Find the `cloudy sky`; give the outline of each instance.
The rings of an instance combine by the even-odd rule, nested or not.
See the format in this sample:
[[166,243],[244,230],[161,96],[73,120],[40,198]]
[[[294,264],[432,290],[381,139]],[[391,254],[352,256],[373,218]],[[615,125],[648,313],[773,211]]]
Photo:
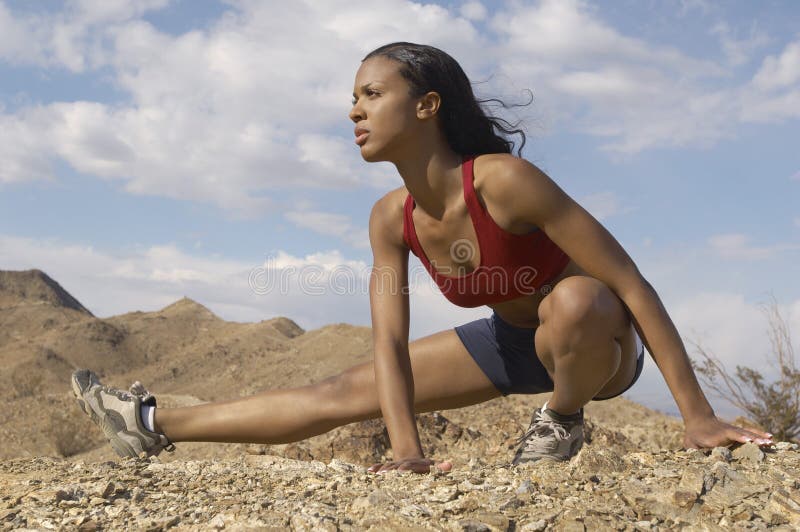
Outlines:
[[[800,336],[800,284],[796,279],[800,242],[800,5],[792,0],[714,3],[698,0],[587,2],[560,0],[489,2],[375,0],[366,4],[340,1],[172,0],[0,0],[0,269],[44,269],[100,318],[134,310],[155,310],[188,295],[227,320],[254,321],[285,315],[308,329],[336,322],[370,325],[366,279],[371,261],[367,235],[368,214],[376,199],[403,183],[391,165],[362,163],[347,118],[354,74],[364,54],[387,41],[406,40],[440,46],[461,62],[481,96],[523,103],[530,88],[535,102],[510,116],[525,123],[529,140],[523,155],[541,167],[615,235],[659,293],[692,354],[691,341],[700,342],[728,363],[765,367],[769,344],[763,305],[774,294],[796,338]],[[490,314],[489,308],[461,309],[444,300],[412,255],[412,340]],[[652,359],[648,358],[643,377],[627,397],[671,413],[678,412]],[[711,397],[719,412],[731,412],[723,400]]]

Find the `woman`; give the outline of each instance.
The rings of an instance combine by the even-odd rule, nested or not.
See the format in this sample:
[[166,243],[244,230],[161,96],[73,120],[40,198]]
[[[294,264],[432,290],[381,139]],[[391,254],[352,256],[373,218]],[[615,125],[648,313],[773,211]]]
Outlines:
[[[92,372],[80,369],[73,376],[73,389],[84,410],[101,426],[119,455],[155,454],[179,441],[284,443],[304,439],[352,422],[384,416],[394,453],[394,461],[369,467],[369,472],[450,470],[452,464],[423,457],[414,413],[464,407],[512,393],[553,392],[551,398],[536,411],[511,463],[571,459],[583,444],[583,405],[616,396],[631,387],[641,373],[644,341],[667,382],[685,421],[684,447],[707,447],[750,441],[770,445],[772,435],[733,426],[718,420],[697,382],[681,339],[656,293],[612,235],[535,166],[510,154],[514,144],[502,136],[513,132],[503,121],[487,116],[475,98],[468,79],[456,61],[436,47],[394,42],[368,54],[357,71],[351,115],[356,141],[364,161],[391,161],[405,182],[375,203],[370,216],[369,231],[374,260],[369,286],[375,359],[307,387],[269,391],[239,400],[174,409],[155,409],[155,400],[102,386]],[[490,305],[493,315],[409,343],[408,252],[418,255],[447,298],[458,306]]]

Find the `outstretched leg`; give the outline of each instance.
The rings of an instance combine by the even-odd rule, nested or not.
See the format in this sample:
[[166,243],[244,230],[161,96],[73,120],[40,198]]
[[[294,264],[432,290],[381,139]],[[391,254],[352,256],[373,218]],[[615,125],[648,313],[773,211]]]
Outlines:
[[560,281],[551,293],[541,302],[539,309],[540,325],[535,335],[536,352],[554,382],[554,392],[547,405],[553,411],[566,415],[577,413],[583,406],[595,397],[600,398],[612,396],[626,388],[635,375],[637,356],[635,345],[635,333],[629,314],[618,296],[599,280],[585,276],[573,276]]
[[[297,441],[321,434],[339,426],[381,416],[374,376],[373,362],[369,361],[351,368],[340,374],[311,385],[288,389],[269,390],[243,399],[172,409],[156,408],[155,425],[172,441],[204,441],[275,444]],[[501,395],[472,358],[452,328],[408,343],[415,390],[415,409],[417,413],[464,407],[486,401]]]

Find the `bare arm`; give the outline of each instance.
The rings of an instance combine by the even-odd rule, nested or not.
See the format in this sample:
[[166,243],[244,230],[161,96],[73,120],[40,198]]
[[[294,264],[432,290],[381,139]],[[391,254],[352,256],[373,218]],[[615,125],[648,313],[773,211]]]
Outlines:
[[402,211],[398,212],[398,205],[392,203],[392,197],[390,192],[375,204],[370,215],[369,230],[370,241],[373,252],[373,265],[369,286],[374,352],[375,381],[380,405],[392,445],[395,460],[423,457],[414,412],[414,386],[408,346],[409,324],[408,268],[408,250],[403,243],[402,232]]
[[[631,258],[617,241],[602,225],[535,166],[521,159],[501,156],[493,165],[498,186],[493,188],[515,218],[538,226],[585,271],[608,286],[618,295],[633,317],[634,326],[656,362],[678,406],[687,426],[687,436],[684,443],[688,446],[703,445],[707,442],[722,444],[729,439],[743,441],[754,435],[718,421],[696,378],[687,353],[678,332],[654,288],[641,274]],[[690,429],[696,433],[689,436]]]

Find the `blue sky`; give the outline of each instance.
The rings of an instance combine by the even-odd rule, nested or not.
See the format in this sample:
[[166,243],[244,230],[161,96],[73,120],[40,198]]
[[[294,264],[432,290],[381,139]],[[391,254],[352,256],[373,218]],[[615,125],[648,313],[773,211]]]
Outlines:
[[[336,322],[370,325],[365,272],[371,262],[366,229],[372,203],[402,182],[390,165],[362,163],[347,118],[353,77],[363,54],[385,42],[407,40],[440,46],[460,61],[482,95],[520,102],[525,88],[534,91],[534,104],[517,111],[529,134],[524,156],[540,166],[614,234],[661,296],[684,339],[700,340],[728,364],[763,366],[769,348],[766,319],[758,306],[775,296],[796,337],[800,331],[800,285],[796,280],[800,241],[800,5],[792,1],[714,3],[697,0],[590,2],[563,0],[491,2],[416,2],[385,0],[371,3],[141,0],[129,1],[0,1],[0,269],[41,268],[55,278],[98,316],[160,308],[186,294],[226,319],[251,322],[283,314],[309,329]],[[489,314],[489,309],[458,309],[439,295],[413,256],[412,340]],[[675,406],[652,359],[648,359],[641,382],[626,396],[675,414]],[[275,278],[293,270],[318,270],[328,289],[310,290],[296,281],[281,289],[260,286],[266,271]],[[723,400],[711,399],[720,412],[730,412]]]

